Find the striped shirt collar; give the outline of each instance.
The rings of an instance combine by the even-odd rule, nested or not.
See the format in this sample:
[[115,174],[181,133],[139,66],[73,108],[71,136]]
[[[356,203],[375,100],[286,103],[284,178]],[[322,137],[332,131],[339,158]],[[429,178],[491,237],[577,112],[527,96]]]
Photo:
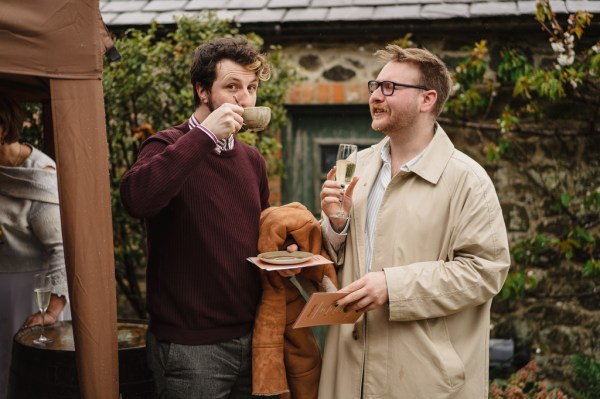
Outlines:
[[214,141],[216,146],[215,151],[218,155],[223,151],[228,151],[234,149],[234,136],[233,134],[227,138],[219,140],[217,138],[210,130],[200,124],[200,122],[196,119],[194,114],[192,114],[188,121],[189,125],[191,129],[195,128],[199,128],[210,137]]
[[[380,154],[382,159],[385,165],[390,167],[390,175],[391,173],[391,161],[390,144],[389,140],[382,146]],[[414,166],[422,157],[425,151],[424,149],[422,152],[408,162],[401,166],[402,171],[410,172]],[[391,179],[391,174],[390,177]]]

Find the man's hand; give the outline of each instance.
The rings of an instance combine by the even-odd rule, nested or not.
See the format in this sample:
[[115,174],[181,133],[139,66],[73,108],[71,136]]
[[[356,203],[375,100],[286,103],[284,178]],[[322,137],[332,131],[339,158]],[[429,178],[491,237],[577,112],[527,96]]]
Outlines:
[[344,195],[343,206],[345,214],[348,214],[352,206],[352,197],[353,191],[359,179],[357,176],[353,177],[352,181],[347,187],[343,187],[339,182],[335,180],[336,167],[335,166],[327,173],[327,179],[324,183],[320,194],[321,202],[321,208],[329,219],[331,225],[334,229],[337,232],[341,231],[346,224],[346,220],[333,217],[331,216],[339,211],[342,204],[342,195]]
[[[292,277],[301,272],[301,268],[293,268],[295,269],[290,269],[278,270],[277,272],[283,277]],[[290,244],[286,249],[289,253],[294,252],[298,250],[298,246],[295,244]]]
[[340,290],[337,292],[348,292],[349,294],[338,300],[336,305],[342,307],[347,312],[351,311],[364,312],[376,309],[387,303],[389,299],[388,294],[386,277],[382,270],[377,272],[371,272]]
[[203,126],[210,130],[217,138],[219,140],[226,138],[239,131],[243,123],[242,115],[244,111],[243,107],[234,104],[224,103],[207,116],[201,124]]

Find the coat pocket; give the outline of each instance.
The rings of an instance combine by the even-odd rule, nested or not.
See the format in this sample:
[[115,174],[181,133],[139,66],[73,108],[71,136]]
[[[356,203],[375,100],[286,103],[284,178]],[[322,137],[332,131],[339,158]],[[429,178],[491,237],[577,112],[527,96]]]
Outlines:
[[432,341],[435,351],[433,359],[435,367],[439,369],[444,382],[450,390],[456,390],[462,387],[465,382],[465,372],[464,363],[454,348],[450,338],[445,318],[426,319],[428,329],[428,333]]

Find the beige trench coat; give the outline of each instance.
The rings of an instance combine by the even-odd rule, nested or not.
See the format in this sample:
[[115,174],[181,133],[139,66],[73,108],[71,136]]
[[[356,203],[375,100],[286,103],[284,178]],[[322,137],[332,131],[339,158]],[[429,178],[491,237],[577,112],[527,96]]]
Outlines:
[[[392,179],[386,191],[379,210],[373,248],[372,271],[384,271],[388,283],[389,304],[363,315],[356,324],[331,326],[326,339],[319,394],[320,399],[398,398],[407,399],[487,399],[488,382],[490,310],[491,300],[501,289],[510,265],[510,258],[506,230],[499,202],[493,185],[484,168],[456,149],[440,126],[422,157],[410,172],[401,172]],[[368,195],[382,164],[380,152],[385,140],[359,153],[357,171],[360,180],[354,190],[352,216],[345,246],[336,254],[329,248],[333,259],[342,264],[338,279],[341,288],[366,274],[365,227]]]

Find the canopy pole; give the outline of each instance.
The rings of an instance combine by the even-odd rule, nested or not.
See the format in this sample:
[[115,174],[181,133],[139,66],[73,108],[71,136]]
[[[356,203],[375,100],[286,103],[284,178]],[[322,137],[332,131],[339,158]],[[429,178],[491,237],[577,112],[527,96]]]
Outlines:
[[72,314],[78,376],[82,397],[86,399],[117,399],[119,395],[115,273],[107,140],[102,85],[100,80],[72,80],[50,79],[55,153],[57,166],[63,238]]

